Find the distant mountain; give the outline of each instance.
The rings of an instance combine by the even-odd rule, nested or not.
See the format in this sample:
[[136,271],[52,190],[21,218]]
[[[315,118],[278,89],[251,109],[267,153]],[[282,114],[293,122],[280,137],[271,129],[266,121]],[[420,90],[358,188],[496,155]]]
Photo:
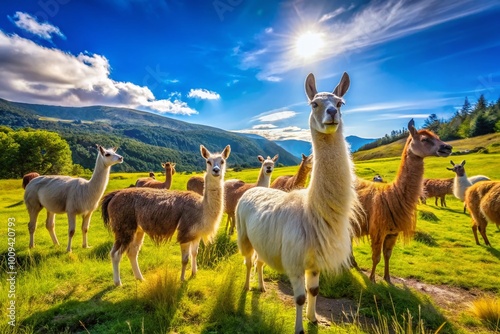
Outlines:
[[[274,142],[289,152],[298,157],[301,157],[301,154],[309,155],[312,151],[312,147],[310,142],[298,140],[280,140]],[[355,136],[346,136],[346,140],[350,145],[352,153],[353,152],[357,151],[360,147],[375,140],[376,139],[370,139],[362,138]]]
[[106,146],[120,146],[119,153],[124,156],[124,163],[114,167],[114,171],[157,171],[161,169],[160,163],[166,161],[176,162],[178,171],[205,170],[204,162],[199,153],[199,145],[203,144],[211,151],[222,150],[227,144],[231,145],[232,151],[228,162],[229,166],[256,167],[261,166],[256,157],[260,155],[280,155],[279,162],[285,165],[297,165],[300,160],[275,143],[261,137],[257,139],[212,127],[184,122],[159,115],[132,109],[101,106],[81,107],[66,107],[18,103],[0,99],[0,124],[14,128],[29,127],[57,132],[68,142],[72,151],[73,161],[89,169],[94,169],[96,143]]

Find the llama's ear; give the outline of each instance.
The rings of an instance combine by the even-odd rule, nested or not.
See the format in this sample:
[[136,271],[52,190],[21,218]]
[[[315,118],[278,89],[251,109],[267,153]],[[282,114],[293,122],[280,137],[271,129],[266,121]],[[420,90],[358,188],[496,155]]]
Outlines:
[[208,159],[210,157],[211,153],[202,145],[200,145],[200,150],[202,157],[205,157],[203,158]]
[[276,162],[278,159],[279,158],[279,154],[276,154],[272,159],[273,162]]
[[350,80],[349,75],[345,72],[344,72],[340,81],[336,88],[334,89],[333,94],[339,97],[343,97],[348,90],[350,85]]
[[306,156],[302,153],[301,152],[302,160],[306,160],[307,158],[307,156]]
[[105,152],[104,148],[100,145],[96,144],[96,146],[100,152],[102,156],[103,154],[104,156]]
[[227,145],[223,151],[222,154],[221,154],[224,159],[227,159],[229,157],[231,150],[230,145]]
[[307,77],[305,83],[305,89],[307,97],[308,97],[309,101],[312,101],[317,93],[316,85],[315,82],[315,78],[313,74],[311,72]]
[[416,135],[417,131],[415,127],[415,123],[413,118],[409,121],[408,125],[408,129],[412,137],[414,137]]
[[260,162],[262,163],[266,160],[263,158],[263,156],[260,155],[257,157]]
[[461,163],[462,166],[464,166],[466,162],[464,159]]
[[454,171],[454,168],[450,168],[448,167],[445,169],[452,171]]
[[115,153],[117,151],[119,147],[116,146],[112,148]]
[[454,167],[455,165],[455,164],[451,159],[450,162]]
[[165,168],[165,163],[161,163],[162,168]]

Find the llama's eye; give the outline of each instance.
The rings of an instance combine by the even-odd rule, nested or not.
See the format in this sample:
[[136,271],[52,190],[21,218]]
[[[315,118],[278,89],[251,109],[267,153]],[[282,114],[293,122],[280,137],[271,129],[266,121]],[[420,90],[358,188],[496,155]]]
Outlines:
[[221,160],[221,165],[222,165],[226,162],[224,160]]
[[207,164],[211,166],[212,165],[211,161],[207,161]]
[[311,102],[311,106],[314,108],[318,107],[318,103],[314,102]]
[[108,157],[112,154],[109,153],[105,153],[105,156]]
[[341,101],[337,102],[337,103],[336,107],[339,108],[344,104],[342,101]]

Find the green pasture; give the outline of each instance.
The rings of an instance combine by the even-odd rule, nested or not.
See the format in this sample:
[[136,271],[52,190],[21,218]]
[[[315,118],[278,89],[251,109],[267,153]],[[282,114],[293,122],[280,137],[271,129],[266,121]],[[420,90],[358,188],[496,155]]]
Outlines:
[[[22,180],[0,180],[0,220],[1,286],[0,303],[1,313],[0,332],[25,333],[293,333],[295,313],[292,296],[283,294],[279,286],[288,284],[287,277],[265,267],[265,276],[269,289],[265,294],[255,291],[243,292],[245,266],[236,246],[236,236],[224,236],[225,216],[215,243],[202,248],[198,257],[199,271],[197,276],[183,283],[179,281],[181,263],[179,246],[173,241],[156,247],[148,237],[139,255],[139,263],[147,281],[138,282],[134,279],[128,259],[125,255],[121,263],[122,287],[116,288],[112,280],[112,270],[109,254],[114,236],[104,228],[99,208],[93,215],[89,232],[90,249],[81,249],[81,233],[78,229],[73,240],[73,253],[65,253],[67,237],[67,220],[65,214],[56,217],[56,230],[61,246],[53,246],[45,227],[45,211],[41,211],[35,236],[36,248],[28,249],[29,236],[27,228],[28,217],[23,201]],[[391,259],[391,276],[406,279],[415,279],[423,283],[473,291],[479,296],[498,297],[500,292],[500,231],[491,223],[487,232],[493,247],[477,246],[472,235],[470,215],[462,213],[463,204],[452,196],[447,196],[447,208],[435,207],[433,199],[418,207],[417,236],[407,244],[398,241]],[[383,261],[377,267],[378,281],[373,285],[364,274],[353,270],[337,277],[321,276],[321,296],[351,300],[356,307],[346,311],[346,316],[326,326],[304,323],[307,333],[432,333],[438,330],[442,333],[494,333],[467,311],[451,312],[441,309],[429,295],[398,283],[391,287],[382,281]],[[500,153],[451,156],[456,163],[466,159],[466,171],[469,176],[481,174],[500,181]],[[396,176],[400,158],[384,158],[356,162],[356,174],[369,180],[377,173],[389,182]],[[450,158],[426,158],[425,177],[450,178],[455,175],[447,169]],[[15,297],[9,297],[12,287],[7,279],[12,278],[8,265],[8,221],[15,223]],[[128,187],[139,177],[146,177],[147,173],[111,173],[107,192]],[[354,252],[358,263],[365,272],[371,268],[370,240],[361,240],[354,243]],[[238,178],[248,182],[256,182],[258,169],[237,172],[229,171],[225,179]],[[190,175],[178,173],[173,176],[173,189],[184,189]],[[297,167],[275,168],[273,177],[295,173]],[[15,328],[8,324],[9,306],[15,301]],[[400,330],[388,329],[393,327],[399,323]],[[250,285],[255,288],[257,283],[255,278]],[[157,174],[157,179],[162,180],[164,176]]]

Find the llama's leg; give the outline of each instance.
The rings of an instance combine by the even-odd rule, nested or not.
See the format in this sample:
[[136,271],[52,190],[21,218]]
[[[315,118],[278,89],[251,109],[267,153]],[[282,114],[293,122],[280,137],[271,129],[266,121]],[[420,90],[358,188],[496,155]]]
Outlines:
[[72,213],[69,213],[67,214],[68,218],[68,239],[67,252],[71,252],[72,239],[75,233],[76,225],[76,214]]
[[227,234],[229,229],[231,217],[229,213],[228,212],[227,217],[225,231],[226,235]]
[[55,213],[54,213],[47,211],[46,229],[47,229],[50,235],[54,245],[59,245],[59,243],[55,233]]
[[438,206],[438,201],[439,197],[437,195],[435,198],[435,206]]
[[257,258],[256,269],[258,276],[259,291],[264,292],[266,291],[264,284],[263,275],[263,268],[265,263]]
[[233,235],[235,228],[235,215],[234,212],[231,216],[230,225],[229,235]]
[[477,245],[481,245],[480,244],[477,233],[478,226],[475,223],[472,227],[473,234]]
[[85,248],[89,248],[88,244],[87,235],[91,218],[92,216],[92,212],[88,214],[83,216],[82,227],[82,234],[83,238],[82,247]]
[[447,207],[446,200],[446,196],[443,196],[442,199],[442,206]]
[[389,264],[390,258],[392,254],[392,251],[396,243],[398,234],[390,234],[388,235],[387,235],[384,241],[383,247],[384,263],[384,279],[385,279],[387,283],[391,284],[391,281],[389,271]]
[[491,246],[491,245],[486,234],[486,230],[487,224],[486,219],[485,221],[486,223],[480,224],[478,228],[481,235],[484,241],[487,246]]
[[28,207],[28,208],[30,219],[28,226],[29,231],[30,235],[30,239],[29,248],[33,248],[35,246],[34,239],[34,235],[37,225],[37,220],[40,210],[41,212],[42,206],[38,205],[35,207]]
[[250,288],[250,282],[251,270],[253,265],[254,251],[252,248],[250,251],[246,253],[245,257],[246,273],[246,278],[244,288],[247,292]]
[[305,271],[305,280],[307,295],[307,309],[306,313],[308,320],[314,323],[317,322],[316,313],[316,300],[319,293],[319,271]]
[[304,278],[304,274],[294,274],[290,275],[289,274],[289,278],[293,288],[294,294],[294,298],[296,306],[295,333],[304,333],[303,325],[302,320],[303,308],[306,298],[305,283]]
[[120,262],[123,254],[117,241],[116,240],[110,252],[110,253],[113,269],[113,280],[116,286],[120,286],[122,285],[120,277]]
[[376,268],[381,259],[382,243],[381,239],[385,236],[377,236],[375,239],[372,235],[371,240],[372,238],[372,246],[371,244],[372,252],[372,268],[370,276],[370,280],[374,283],[375,283],[375,276]]
[[185,280],[185,273],[187,264],[189,260],[190,248],[191,243],[182,243],[184,244],[180,244],[181,250],[181,260],[182,264],[181,275],[180,280],[183,281]]
[[135,234],[133,240],[127,250],[127,255],[131,264],[134,275],[137,280],[144,281],[143,277],[138,264],[138,255],[143,243],[144,236],[144,232],[142,229],[138,229]]
[[353,253],[352,238],[351,239],[351,243],[350,248],[351,246],[350,258],[351,268],[355,268],[356,270],[361,271],[361,270],[358,265]]
[[200,239],[199,239],[192,241],[190,250],[191,252],[191,261],[192,273],[192,277],[195,277],[197,272],[197,258]]

